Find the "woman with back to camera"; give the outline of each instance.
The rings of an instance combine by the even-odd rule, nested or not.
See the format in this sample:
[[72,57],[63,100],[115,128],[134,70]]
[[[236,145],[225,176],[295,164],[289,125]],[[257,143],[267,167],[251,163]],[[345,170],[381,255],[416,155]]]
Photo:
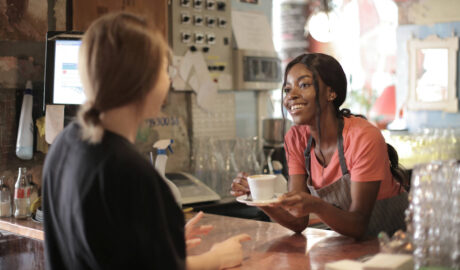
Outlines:
[[214,269],[239,265],[243,259],[240,241],[248,240],[249,236],[245,235],[236,236],[214,246],[209,252],[196,256],[186,257],[186,239],[194,238],[196,234],[206,232],[209,228],[194,227],[202,213],[186,225],[184,234],[184,217],[167,185],[153,167],[134,147],[138,127],[144,119],[155,117],[159,112],[169,90],[170,80],[167,70],[169,49],[161,34],[144,19],[128,13],[117,13],[103,16],[90,26],[83,38],[79,56],[79,69],[87,100],[80,110],[77,121],[67,126],[54,142],[46,158],[43,175],[44,183],[43,194],[45,241],[45,261],[47,269]]
[[[332,229],[342,234],[356,238],[367,236],[376,236],[381,230],[391,234],[396,230],[404,228],[404,212],[408,205],[404,172],[398,165],[398,157],[396,152],[391,146],[386,144],[379,130],[362,117],[351,114],[347,109],[339,109],[345,99],[347,91],[347,82],[345,74],[339,63],[331,56],[317,53],[299,55],[286,66],[282,91],[284,92],[283,105],[291,115],[295,124],[285,136],[285,147],[289,171],[289,192],[281,196],[280,201],[270,206],[260,207],[263,211],[280,224],[296,232],[301,232],[307,227],[310,213],[314,213]],[[249,192],[245,173],[240,173],[232,182],[232,193],[235,197]]]

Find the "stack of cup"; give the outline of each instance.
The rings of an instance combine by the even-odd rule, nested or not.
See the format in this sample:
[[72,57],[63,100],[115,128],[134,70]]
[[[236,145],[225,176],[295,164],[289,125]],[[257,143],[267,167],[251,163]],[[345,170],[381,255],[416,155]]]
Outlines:
[[439,161],[418,165],[413,169],[410,196],[409,195],[410,203],[408,211],[408,233],[413,237],[414,251],[413,253],[416,270],[422,267],[446,267],[454,269],[460,269],[460,166],[457,161],[452,160],[443,162]]

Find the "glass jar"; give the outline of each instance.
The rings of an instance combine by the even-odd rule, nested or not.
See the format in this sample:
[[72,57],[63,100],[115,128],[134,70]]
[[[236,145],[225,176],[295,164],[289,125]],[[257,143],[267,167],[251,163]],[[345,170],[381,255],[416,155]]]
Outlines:
[[9,187],[6,185],[5,180],[5,176],[1,176],[0,179],[0,217],[10,217],[12,214],[11,199],[11,195]]

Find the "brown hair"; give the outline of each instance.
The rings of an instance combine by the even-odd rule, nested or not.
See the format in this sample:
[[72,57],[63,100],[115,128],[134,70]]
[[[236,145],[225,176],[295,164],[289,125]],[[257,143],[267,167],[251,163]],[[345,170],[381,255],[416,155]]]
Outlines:
[[147,94],[156,84],[163,62],[168,55],[168,46],[160,32],[150,23],[143,18],[129,13],[122,12],[105,15],[92,23],[83,38],[79,54],[79,70],[87,100],[81,107],[78,114],[78,120],[82,128],[82,139],[92,143],[99,143],[102,137],[104,130],[101,124],[100,114],[108,110],[136,102],[141,102]]

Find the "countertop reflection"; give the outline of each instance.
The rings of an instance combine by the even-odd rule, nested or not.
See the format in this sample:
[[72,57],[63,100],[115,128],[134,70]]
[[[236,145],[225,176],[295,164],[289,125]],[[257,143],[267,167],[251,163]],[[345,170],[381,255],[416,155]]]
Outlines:
[[[213,244],[224,240],[232,236],[242,233],[248,233],[253,239],[243,243],[244,260],[242,265],[233,269],[306,269],[319,270],[323,269],[326,263],[344,259],[355,259],[379,252],[378,239],[359,241],[338,234],[334,231],[308,228],[301,234],[296,234],[276,223],[259,221],[209,214],[205,214],[199,224],[210,224],[215,227],[208,235],[204,236],[201,244],[189,251],[190,256],[208,251]],[[0,229],[43,241],[43,225],[30,220],[16,220],[12,218],[0,218]],[[186,213],[186,219],[191,218],[195,213]]]
[[[332,231],[311,228],[307,228],[302,234],[296,234],[276,223],[250,220],[207,214],[206,213],[200,223],[214,225],[214,230],[204,237],[202,243],[198,246],[192,249],[188,254],[195,255],[209,250],[214,243],[222,241],[234,235],[242,233],[246,233],[253,237],[251,241],[243,243],[243,249],[245,258],[242,265],[233,269],[323,269],[326,263],[344,259],[356,259],[365,255],[374,254],[379,251],[378,239],[374,239],[362,241],[357,241],[351,238],[343,236]],[[188,214],[186,218],[190,218],[193,214]]]

